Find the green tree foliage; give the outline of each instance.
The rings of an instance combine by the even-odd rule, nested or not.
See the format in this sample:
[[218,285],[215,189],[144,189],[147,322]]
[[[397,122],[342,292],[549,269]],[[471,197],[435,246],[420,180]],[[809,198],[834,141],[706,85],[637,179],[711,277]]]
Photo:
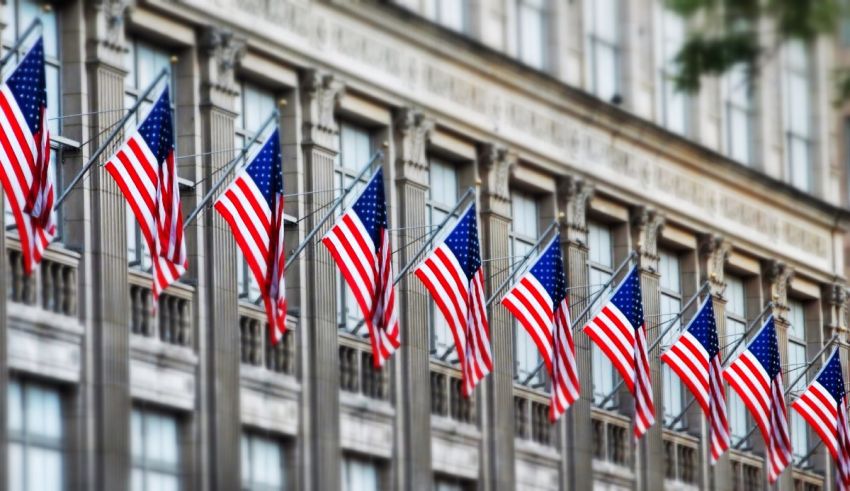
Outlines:
[[[676,83],[680,90],[695,92],[700,88],[701,78],[706,75],[720,75],[739,64],[745,64],[752,71],[757,71],[763,59],[774,55],[784,41],[795,40],[810,42],[822,35],[832,35],[837,32],[841,16],[847,14],[846,7],[847,1],[837,0],[666,0],[668,8],[690,20],[694,26],[700,26],[692,32],[676,57],[678,68]],[[847,99],[850,95],[850,68],[844,67],[836,70],[836,86],[840,98]]]

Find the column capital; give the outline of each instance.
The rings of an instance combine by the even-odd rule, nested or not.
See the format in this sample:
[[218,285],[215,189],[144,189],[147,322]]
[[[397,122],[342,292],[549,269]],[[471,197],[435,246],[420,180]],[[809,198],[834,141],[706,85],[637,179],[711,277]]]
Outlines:
[[127,8],[132,4],[133,0],[96,0],[90,3],[90,13],[93,29],[89,30],[88,58],[110,65],[117,69],[124,69],[124,56],[128,51],[125,40],[124,20]]
[[317,145],[335,153],[338,149],[338,126],[335,116],[335,112],[341,99],[345,92],[345,83],[333,75],[316,69],[310,69],[303,72],[300,82],[300,89],[304,122],[303,131],[305,144]]
[[420,110],[409,107],[403,107],[396,112],[394,120],[394,132],[396,155],[396,163],[398,175],[400,179],[411,181],[424,186],[428,184],[428,173],[427,144],[435,125],[435,121]]
[[823,310],[825,318],[825,325],[831,329],[831,334],[841,336],[843,341],[847,342],[848,327],[846,321],[848,302],[847,284],[844,279],[836,276],[831,283],[824,285],[822,289],[823,306]]
[[510,188],[509,184],[511,172],[516,166],[517,156],[506,147],[498,144],[484,144],[478,148],[478,157],[482,180],[481,199],[482,211],[499,214],[507,218],[511,217],[510,200]]
[[700,261],[702,268],[702,281],[708,281],[710,285],[711,291],[714,296],[721,296],[725,286],[725,278],[724,274],[726,262],[732,249],[731,243],[721,235],[711,234],[704,234],[699,236],[698,242]]
[[788,302],[788,287],[794,275],[794,269],[782,261],[776,260],[767,260],[762,262],[762,267],[765,291],[769,298],[773,303],[773,313],[776,318],[781,321],[787,322]]
[[567,176],[560,179],[557,183],[557,195],[558,207],[563,214],[560,218],[562,230],[566,231],[562,240],[586,245],[587,219],[587,205],[595,191],[595,186],[590,182],[582,178],[574,176]]
[[657,262],[659,257],[658,252],[658,240],[666,220],[666,217],[654,208],[646,206],[634,206],[630,211],[632,226],[633,239],[635,250],[638,254],[638,263],[642,269],[654,271],[658,270]]
[[233,100],[238,93],[235,72],[239,62],[244,55],[246,44],[244,39],[236,36],[228,29],[215,25],[208,25],[203,28],[200,46],[204,55],[201,58],[202,96],[203,100],[202,104],[210,104],[230,110],[233,110]]

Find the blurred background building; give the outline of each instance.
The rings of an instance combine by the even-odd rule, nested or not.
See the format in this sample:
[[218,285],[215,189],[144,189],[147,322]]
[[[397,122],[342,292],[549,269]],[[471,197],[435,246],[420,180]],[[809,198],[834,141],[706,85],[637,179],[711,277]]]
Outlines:
[[[743,69],[705,81],[699,94],[681,94],[673,89],[672,59],[688,33],[688,22],[666,11],[661,0],[403,0],[399,1],[217,0],[4,0],[2,42],[6,50],[36,15],[44,19],[51,117],[56,172],[61,189],[161,67],[172,66],[184,215],[189,213],[229,160],[283,99],[280,119],[290,220],[287,242],[293,248],[375,151],[383,147],[398,270],[410,260],[429,228],[446,214],[470,185],[477,190],[488,286],[501,284],[512,264],[554,219],[560,224],[575,314],[634,250],[641,268],[650,342],[706,281],[717,302],[722,346],[730,347],[773,299],[788,382],[834,333],[847,338],[846,262],[850,106],[834,106],[829,73],[850,58],[850,30],[810,44],[780,44],[753,79]],[[535,345],[499,306],[490,314],[495,370],[468,400],[461,397],[451,335],[413,277],[400,282],[402,347],[384,371],[373,371],[366,331],[357,331],[357,309],[325,250],[310,245],[288,274],[289,331],[279,346],[269,346],[257,291],[222,219],[208,210],[187,231],[191,270],[161,298],[158,314],[151,315],[150,258],[137,227],[114,183],[98,165],[74,190],[60,212],[60,236],[33,277],[23,276],[15,230],[0,235],[0,325],[0,412],[5,444],[0,451],[0,481],[10,490],[234,490],[701,489],[764,489],[763,443],[758,435],[745,438],[752,423],[735,395],[728,401],[734,442],[745,439],[712,469],[708,464],[705,421],[677,378],[659,365],[657,355],[674,334],[653,351],[652,373],[659,422],[637,446],[631,437],[631,397],[621,389],[612,367],[581,333],[576,336],[583,397],[557,425],[548,422],[548,393]],[[811,491],[833,488],[833,464],[801,418],[790,416],[796,465],[783,474],[780,489]]]

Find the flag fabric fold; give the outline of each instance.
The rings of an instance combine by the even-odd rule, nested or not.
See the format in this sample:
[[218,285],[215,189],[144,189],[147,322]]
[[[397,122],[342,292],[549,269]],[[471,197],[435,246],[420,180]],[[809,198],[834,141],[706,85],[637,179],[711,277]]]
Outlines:
[[625,383],[635,400],[635,414],[634,435],[637,440],[655,423],[655,413],[650,374],[646,335],[646,328],[643,312],[639,270],[635,266],[619,285],[611,298],[582,329],[608,358],[623,378]]
[[492,358],[489,335],[483,272],[478,234],[476,210],[473,203],[463,214],[443,242],[435,248],[415,270],[415,274],[425,286],[452,331],[463,379],[462,394],[468,398],[477,384],[492,370]]
[[773,316],[770,316],[760,330],[742,353],[724,369],[723,376],[733,390],[739,395],[752,416],[767,446],[768,476],[770,484],[775,482],[781,473],[790,463],[792,454],[785,401],[779,350]]
[[843,491],[850,490],[850,428],[847,416],[847,401],[839,349],[836,348],[814,379],[797,399],[792,403],[791,408],[799,413],[819,436],[835,461],[837,468],[837,488]]
[[5,193],[6,203],[15,219],[21,245],[24,270],[26,274],[31,274],[43,256],[45,250],[56,235],[57,231],[54,208],[55,185],[50,166],[50,138],[47,123],[47,98],[43,38],[39,37],[0,88],[0,177]]
[[576,365],[574,340],[572,335],[565,274],[560,244],[560,234],[557,234],[531,266],[508,291],[501,301],[502,305],[511,312],[536,344],[551,381],[552,388],[550,396],[550,421],[556,421],[579,396],[579,384]]
[[713,465],[730,446],[730,436],[726,405],[726,396],[722,378],[721,358],[712,298],[710,296],[700,308],[698,312],[676,341],[661,355],[660,360],[671,368],[688,388],[708,419],[710,439],[711,461]]
[[378,168],[353,204],[343,213],[321,241],[329,251],[340,270],[362,313],[370,336],[374,367],[381,367],[400,345],[398,307],[395,295],[391,245],[388,228],[388,221],[382,168]]
[[181,277],[189,265],[183,231],[183,222],[177,174],[175,165],[174,148],[173,119],[168,87],[165,87],[142,122],[121,147],[105,164],[105,168],[113,178],[133,211],[151,255],[153,264],[153,300],[154,308],[161,292]]
[[253,155],[248,164],[236,174],[235,178],[214,203],[214,208],[228,224],[251,272],[260,288],[268,320],[270,341],[276,345],[286,331],[286,316],[287,308],[284,271],[285,259],[284,230],[284,194],[279,129],[275,130],[269,134],[257,153]]

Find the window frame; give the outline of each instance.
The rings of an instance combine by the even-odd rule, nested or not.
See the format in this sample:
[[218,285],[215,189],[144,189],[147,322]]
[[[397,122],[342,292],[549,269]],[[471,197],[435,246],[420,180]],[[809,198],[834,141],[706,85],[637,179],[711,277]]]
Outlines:
[[[677,319],[672,327],[667,324],[680,313],[684,302],[684,296],[682,280],[682,266],[683,258],[681,252],[668,248],[661,247],[658,252],[659,258],[659,274],[663,272],[661,263],[666,256],[670,256],[676,265],[677,284],[678,290],[673,289],[665,285],[665,277],[662,273],[659,285],[659,316],[657,326],[663,326],[662,330],[670,328],[662,341],[663,346],[669,346],[677,339],[682,327],[681,319]],[[665,427],[685,409],[686,392],[683,383],[667,364],[662,364],[662,409]],[[668,412],[668,397],[674,394],[668,394],[668,383],[674,384],[678,392],[678,402],[674,412]],[[674,301],[678,306],[675,314],[663,311],[664,298]],[[677,431],[683,431],[687,429],[687,418],[680,418],[673,429]]]
[[[516,16],[516,47],[517,59],[526,65],[539,70],[544,71],[548,69],[550,64],[550,55],[548,43],[548,39],[550,28],[548,24],[548,20],[551,9],[551,4],[550,0],[515,0]],[[529,34],[524,32],[522,22],[523,18],[522,13],[527,10],[530,14],[532,10],[539,18],[541,28],[539,32],[534,32]],[[531,39],[530,35],[537,35],[540,45],[539,60],[533,60],[525,55],[526,42]]]
[[[724,350],[726,359],[730,360],[736,355],[742,352],[746,349],[746,342],[748,320],[747,305],[747,284],[750,279],[745,275],[737,274],[727,271],[726,275],[727,290],[730,280],[733,278],[741,283],[742,300],[741,305],[743,312],[735,312],[729,309],[730,302],[727,300],[726,309],[724,310],[726,331],[724,338],[720,343]],[[729,416],[730,430],[730,437],[738,439],[745,437],[749,429],[751,422],[751,417],[742,400],[734,391],[730,391],[727,400],[727,411]],[[742,424],[743,428],[743,433],[734,433],[732,417],[732,406],[733,402],[743,408],[744,420]],[[734,351],[730,351],[732,343],[736,343],[739,338],[732,342],[729,332],[730,321],[743,327],[742,335],[746,338]],[[749,440],[744,443],[747,448],[751,447]]]
[[[509,231],[509,253],[510,257],[508,261],[512,270],[520,259],[520,254],[517,250],[518,245],[527,247],[526,251],[531,252],[539,239],[540,229],[540,212],[541,206],[540,197],[532,193],[518,190],[511,190],[511,225]],[[514,318],[512,322],[514,326],[514,346],[513,361],[514,377],[523,383],[529,375],[544,361],[533,339],[526,331],[522,324]],[[517,230],[514,225],[517,220],[515,213],[517,199],[525,200],[531,203],[534,209],[534,227],[533,234],[527,234]],[[524,343],[531,343],[535,355],[533,363],[522,372],[519,348],[521,338]],[[545,382],[544,370],[537,370],[535,374],[529,381],[527,385],[534,387],[542,386]]]
[[[184,460],[181,454],[181,436],[182,425],[181,418],[175,413],[144,407],[134,407],[131,411],[131,446],[132,444],[132,418],[138,415],[141,419],[140,436],[143,440],[139,443],[142,455],[137,457],[131,450],[130,460],[131,488],[135,482],[133,478],[137,471],[141,473],[142,479],[142,491],[147,488],[146,482],[150,473],[173,476],[176,480],[178,490],[182,489],[184,485],[183,470]],[[176,461],[174,465],[166,464],[161,460],[154,460],[149,457],[146,445],[148,418],[155,417],[173,420],[175,427],[175,451]],[[141,456],[141,460],[136,459]],[[141,491],[135,489],[132,491]]]
[[[802,363],[808,363],[808,334],[806,314],[807,307],[805,301],[801,299],[789,298],[787,302],[789,327],[787,331],[786,364],[783,371],[788,384],[797,378],[803,368],[799,366],[795,356],[795,363],[792,364],[791,355],[792,347],[802,350]],[[790,435],[792,446],[792,454],[796,460],[803,458],[810,451],[811,437],[811,432],[808,424],[797,411],[790,411],[789,424]],[[794,386],[788,386],[787,389],[792,392],[801,392],[808,384],[810,376],[806,375],[800,378]],[[799,308],[801,320],[801,331],[795,333],[793,312]],[[802,443],[802,453],[797,453],[797,443]],[[793,430],[803,428],[802,435]],[[803,337],[796,336],[801,332]],[[814,376],[817,372],[813,371],[811,375]]]
[[[691,135],[693,130],[693,98],[686,92],[676,90],[675,83],[676,72],[675,67],[675,59],[667,59],[667,48],[673,42],[677,43],[677,50],[683,46],[687,38],[688,23],[686,19],[667,8],[660,6],[658,15],[660,27],[657,38],[658,42],[657,48],[658,58],[657,69],[659,80],[659,102],[658,107],[661,115],[660,122],[667,130],[686,137]],[[677,98],[681,98],[683,114],[682,115],[681,128],[676,128],[671,117],[672,101]],[[681,23],[683,34],[680,38],[673,40],[673,36],[669,30],[673,18]]]
[[[623,82],[623,62],[621,10],[623,6],[621,0],[611,0],[615,5],[616,12],[612,15],[608,15],[612,20],[616,39],[608,39],[601,33],[597,32],[596,25],[596,20],[601,8],[598,2],[591,2],[592,8],[586,9],[587,13],[585,17],[586,27],[585,33],[589,63],[588,77],[589,92],[607,101],[618,96],[622,98]],[[610,50],[615,70],[612,76],[613,90],[611,94],[601,94],[600,80],[597,76],[599,71],[599,55],[598,51],[601,47]]]
[[[587,289],[591,297],[595,289],[602,288],[593,282],[594,270],[606,276],[606,281],[613,277],[616,266],[615,243],[616,239],[615,224],[607,223],[601,220],[587,219],[588,234],[587,245],[590,252],[587,257],[588,279],[589,285]],[[609,236],[610,264],[604,264],[594,260],[591,235],[594,227],[607,230]],[[606,410],[615,410],[619,405],[619,390],[610,397],[606,406],[599,406],[600,401],[609,395],[606,393],[596,393],[596,369],[592,368],[591,379],[592,387],[592,406]],[[618,374],[613,364],[595,343],[592,343],[591,354],[592,367],[596,365],[595,361],[601,361],[608,367],[610,382],[610,390],[614,390]],[[593,311],[605,301],[604,295],[601,295],[589,310]]]
[[[245,429],[242,433],[240,439],[240,458],[242,463],[249,463],[246,470],[244,464],[241,469],[241,481],[240,486],[242,491],[269,491],[276,489],[288,489],[287,456],[287,447],[281,438],[277,438],[272,435],[265,435],[261,432]],[[252,461],[254,457],[253,452],[254,448],[252,444],[258,441],[275,446],[278,451],[281,479],[279,488],[275,487],[271,484],[254,481]],[[248,455],[243,454],[247,449]]]
[[[755,102],[756,88],[753,78],[746,67],[742,65],[731,67],[729,72],[723,78],[723,97],[725,154],[730,158],[747,166],[753,165],[755,160],[756,116],[757,110]],[[742,116],[746,123],[746,134],[745,139],[746,155],[743,160],[735,153],[736,143],[741,137],[738,130],[733,124],[733,114]],[[744,97],[736,97],[737,93],[742,90],[747,91]],[[741,84],[747,86],[742,89]],[[738,77],[742,72],[743,76]]]
[[[783,99],[783,126],[785,162],[785,168],[787,180],[791,185],[805,192],[812,192],[814,188],[815,169],[814,152],[816,134],[812,91],[814,83],[812,72],[814,62],[811,51],[811,46],[800,41],[791,41],[784,46],[782,59],[783,67],[781,84],[784,90]],[[805,186],[797,182],[798,164],[792,151],[795,143],[802,144],[805,151]],[[806,107],[806,130],[805,134],[797,130],[791,122],[801,118],[792,116],[798,98],[805,101]],[[792,89],[794,79],[805,84],[805,90],[798,93]],[[802,55],[802,60],[795,60],[792,51],[799,48]],[[805,66],[797,66],[796,61],[800,61]]]
[[[23,377],[10,376],[8,381],[7,394],[15,384],[20,390],[20,409],[22,427],[20,432],[11,429],[11,423],[7,421],[7,450],[13,444],[20,445],[22,462],[21,476],[24,484],[23,489],[28,489],[27,483],[29,475],[27,463],[31,449],[58,452],[60,460],[60,472],[59,481],[62,487],[66,487],[66,479],[68,475],[68,468],[69,463],[66,457],[67,431],[65,427],[66,408],[62,389],[57,386],[34,381]],[[60,436],[54,439],[39,435],[32,435],[27,427],[29,402],[26,390],[31,388],[37,388],[41,390],[53,392],[58,397],[59,407],[59,426]],[[7,411],[11,403],[11,397],[7,396]],[[8,461],[10,475],[8,477],[11,481],[12,465]]]

